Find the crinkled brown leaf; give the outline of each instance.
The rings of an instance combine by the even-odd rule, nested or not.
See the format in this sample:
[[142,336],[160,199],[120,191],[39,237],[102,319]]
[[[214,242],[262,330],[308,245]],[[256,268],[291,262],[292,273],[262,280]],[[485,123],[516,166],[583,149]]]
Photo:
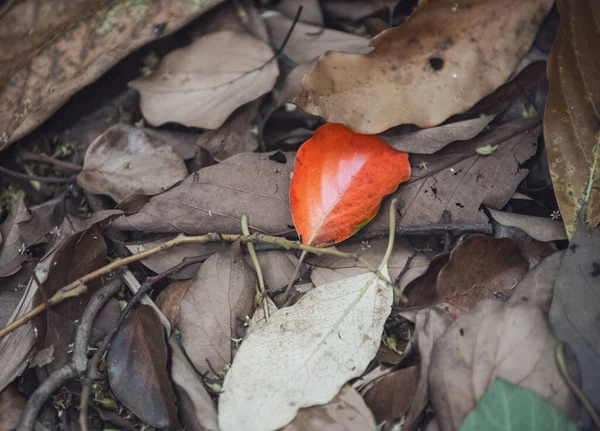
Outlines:
[[174,152],[172,147],[160,136],[139,128],[122,124],[118,124],[107,130],[94,141],[87,149],[83,169],[77,176],[77,183],[87,191],[96,194],[103,194],[111,196],[117,203],[132,194],[140,194],[153,195],[164,191],[179,181],[183,180],[188,174],[184,161]]
[[550,332],[544,312],[535,304],[522,302],[512,305],[492,300],[484,300],[468,313],[463,315],[452,324],[434,346],[429,374],[430,397],[441,431],[456,430],[486,391],[496,377],[533,391],[552,402],[573,420],[580,414],[577,402],[564,380],[557,367],[554,353],[557,341]]
[[440,150],[452,142],[468,140],[476,137],[493,120],[494,116],[484,116],[477,118],[443,125],[436,127],[420,130],[416,132],[399,135],[382,135],[383,139],[396,149],[414,154],[432,154]]
[[20,270],[22,263],[27,259],[27,252],[26,245],[19,228],[19,224],[28,220],[31,217],[24,203],[24,195],[20,193],[15,196],[11,206],[8,217],[0,227],[0,277],[6,277],[14,274]]
[[152,0],[145,2],[133,2],[129,0],[97,0],[86,2],[27,0],[14,3],[0,18],[0,27],[4,29],[0,42],[0,150],[28,133],[52,114],[78,90],[94,81],[125,56],[154,38],[152,27],[156,24],[168,22],[163,35],[171,33],[222,1],[218,0],[175,2]]
[[156,304],[174,328],[179,328],[179,323],[180,305],[183,298],[193,283],[193,280],[185,280],[170,284],[167,288],[160,293],[156,300]]
[[[500,209],[509,201],[518,185],[526,177],[528,170],[519,166],[536,153],[538,137],[542,127],[535,125],[539,120],[524,120],[506,124],[469,141],[454,143],[433,155],[411,156],[412,176],[410,181],[402,185],[392,196],[404,202],[399,221],[400,226],[423,225],[440,222],[444,210],[449,210],[452,222],[487,223],[488,219],[480,209],[482,203],[494,209]],[[389,214],[389,200],[386,200],[376,218],[364,229],[387,229]],[[476,149],[486,145],[498,145],[498,149],[489,156],[481,156],[476,153]]]
[[528,215],[504,212],[490,209],[490,213],[497,222],[505,226],[516,227],[535,239],[543,242],[568,239],[562,222],[546,217],[539,217]]
[[372,411],[378,424],[385,421],[390,422],[399,418],[407,412],[412,402],[419,378],[419,370],[418,366],[414,365],[393,372],[384,376],[375,382],[374,386],[365,395],[365,401]]
[[169,344],[171,349],[171,375],[175,389],[178,395],[178,403],[180,419],[185,429],[192,431],[217,431],[218,429],[216,406],[202,382],[202,378],[194,368],[185,355],[178,341],[172,335],[169,340]]
[[227,252],[215,254],[202,265],[194,281],[181,302],[179,319],[182,342],[190,359],[198,371],[204,373],[220,372],[224,366],[232,362],[235,344],[232,339],[240,338],[238,330],[241,321],[242,328],[246,318],[253,314],[256,277],[246,264],[241,251],[240,244],[235,242]]
[[117,398],[121,402],[145,423],[156,428],[179,428],[175,403],[175,395],[169,379],[167,368],[167,358],[168,354],[163,327],[158,317],[152,308],[146,305],[142,305],[129,315],[109,348],[107,356],[108,375],[111,389]]
[[293,226],[289,206],[289,194],[290,174],[292,170],[293,156],[288,156],[286,164],[271,161],[267,154],[244,153],[232,157],[217,165],[208,167],[191,175],[180,184],[168,191],[152,198],[137,214],[115,220],[111,226],[123,230],[139,230],[147,232],[183,232],[189,234],[200,234],[212,232],[239,232],[242,214],[247,214],[251,228],[272,233],[279,233],[291,230]]
[[457,4],[450,0],[435,0],[419,4],[416,10],[402,26],[383,31],[372,40],[373,51],[365,56],[328,52],[321,57],[316,65],[303,79],[304,92],[296,99],[299,106],[308,113],[322,116],[329,122],[341,123],[360,133],[374,134],[400,124],[411,123],[424,127],[438,125],[452,115],[464,112],[480,99],[493,91],[508,78],[533,41],[542,20],[553,4],[553,0],[537,0],[524,2],[519,0],[500,0],[491,3],[485,0],[471,0]]
[[345,385],[334,399],[323,405],[300,409],[296,417],[291,423],[280,429],[280,431],[319,431],[323,430],[342,431],[350,430],[355,431],[371,431],[375,429],[376,423],[372,413],[361,396],[351,386]]
[[[298,22],[295,27],[288,42],[284,47],[283,53],[296,63],[300,64],[310,62],[329,50],[336,50],[352,54],[369,52],[369,39],[348,33],[306,23]],[[265,19],[273,45],[281,46],[292,24],[292,20],[284,15],[276,12],[269,12]]]
[[25,410],[27,401],[14,387],[10,386],[0,392],[0,431],[11,431],[17,429],[21,419],[21,417]]
[[549,58],[547,70],[550,83],[550,91],[544,117],[544,132],[550,170],[555,192],[568,235],[572,236],[576,230],[577,216],[583,202],[587,203],[586,223],[590,228],[600,224],[600,136],[599,132],[600,110],[600,56],[588,54],[596,51],[600,41],[600,3],[593,0],[562,0],[557,2],[561,18],[558,33]]
[[560,339],[568,343],[573,349],[576,354],[581,367],[582,379],[583,384],[582,389],[595,408],[600,408],[600,376],[598,372],[600,363],[600,227],[588,229],[581,220],[562,261],[554,286],[554,295],[551,306],[549,320],[554,334]]
[[222,31],[203,36],[188,46],[172,52],[162,59],[153,75],[149,77],[136,79],[129,84],[141,93],[141,108],[145,118],[151,125],[159,125],[169,122],[174,122],[189,126],[213,129],[220,127],[237,108],[272,90],[279,73],[278,66],[270,46],[250,36],[229,31]]
[[450,256],[450,260],[438,275],[436,298],[437,302],[446,302],[452,305],[456,310],[455,318],[474,307],[479,301],[485,298],[506,298],[519,281],[527,272],[529,268],[527,261],[521,256],[518,246],[509,239],[497,239],[481,235],[472,235],[454,249]]

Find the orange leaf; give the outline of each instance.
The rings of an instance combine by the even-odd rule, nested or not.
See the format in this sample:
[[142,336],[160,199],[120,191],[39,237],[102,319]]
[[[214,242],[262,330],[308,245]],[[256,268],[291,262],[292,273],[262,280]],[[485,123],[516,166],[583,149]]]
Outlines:
[[358,134],[349,130],[344,125],[331,123],[319,127],[313,136],[302,145],[297,154],[290,192],[292,218],[303,243],[318,246],[324,246],[339,242],[351,236],[376,215],[384,196],[395,191],[400,183],[410,179],[410,166],[407,153],[399,151],[390,146],[378,136]]

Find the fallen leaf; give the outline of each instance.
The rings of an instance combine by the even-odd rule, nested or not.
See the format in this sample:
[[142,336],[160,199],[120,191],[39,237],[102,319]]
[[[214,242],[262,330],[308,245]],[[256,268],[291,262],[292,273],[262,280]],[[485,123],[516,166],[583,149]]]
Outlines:
[[543,242],[559,240],[566,240],[567,237],[563,223],[557,220],[553,220],[547,217],[537,217],[528,215],[511,213],[499,211],[493,209],[489,209],[491,215],[497,222],[505,226],[514,227],[519,229],[535,239]]
[[65,215],[65,208],[66,204],[64,195],[62,196],[43,203],[43,204],[30,207],[31,217],[18,223],[19,230],[26,247],[30,247],[39,244],[44,243],[48,241],[48,235],[58,226],[60,226]]
[[171,375],[178,397],[179,412],[182,424],[187,429],[191,431],[218,431],[216,406],[202,383],[202,376],[200,376],[186,357],[178,341],[172,335],[169,340],[169,344],[171,349]]
[[436,127],[423,129],[416,132],[399,135],[382,135],[382,138],[389,144],[398,150],[407,152],[413,154],[432,154],[442,149],[452,142],[469,140],[475,137],[486,128],[489,123],[495,118],[491,115],[438,126]]
[[419,367],[415,365],[398,370],[384,376],[376,382],[373,387],[365,395],[365,401],[373,412],[377,423],[387,422],[391,422],[403,416],[408,410],[412,402],[419,378]]
[[23,193],[18,193],[12,203],[8,216],[4,222],[0,227],[0,277],[5,277],[10,276],[16,273],[20,270],[23,263],[27,258],[27,252],[26,245],[19,228],[19,224],[28,220],[30,215],[25,205]]
[[[370,51],[369,44],[369,39],[348,33],[302,22],[298,22],[283,49],[283,53],[297,64],[301,64],[310,62],[329,50],[335,50],[350,53],[366,53]],[[264,17],[273,45],[278,47],[282,45],[285,38],[288,33],[293,21],[281,13],[270,11]]]
[[556,366],[554,354],[557,341],[550,332],[544,313],[536,304],[522,302],[510,306],[495,300],[483,300],[468,313],[461,316],[450,326],[434,346],[429,374],[429,386],[431,403],[436,413],[437,421],[442,431],[458,429],[496,378],[502,378],[508,382],[533,391],[552,402],[571,418],[577,418],[580,412],[577,402]]
[[[243,153],[229,158],[220,164],[208,167],[191,175],[180,184],[166,192],[153,197],[137,214],[112,221],[111,227],[122,230],[138,230],[146,232],[183,232],[189,234],[200,234],[212,232],[238,232],[242,214],[247,214],[251,228],[270,233],[279,233],[289,231],[292,224],[289,206],[289,176],[292,169],[291,163],[283,164],[270,160],[266,154]],[[288,161],[294,159],[288,156]]]
[[185,295],[193,283],[193,280],[183,280],[185,281],[176,282],[171,284],[164,290],[160,293],[156,300],[156,304],[160,310],[169,321],[174,328],[179,328],[179,323],[180,305]]
[[18,427],[27,404],[27,400],[15,389],[11,385],[0,392],[0,431],[9,431],[16,430]]
[[290,205],[295,227],[303,243],[315,246],[324,246],[339,242],[353,235],[376,215],[383,197],[395,191],[399,184],[409,179],[411,172],[407,153],[398,151],[389,146],[379,137],[356,134],[340,124],[327,124],[317,129],[313,137],[303,144],[296,155],[295,166],[290,188]]
[[289,18],[294,18],[299,7],[302,6],[302,12],[300,16],[300,21],[323,27],[323,15],[319,0],[282,0],[277,3],[277,9]]
[[549,58],[547,70],[550,88],[544,119],[544,131],[550,171],[555,193],[569,238],[576,232],[579,211],[583,203],[588,203],[585,222],[590,228],[600,224],[600,137],[598,125],[600,121],[600,106],[598,102],[600,95],[600,80],[597,73],[600,68],[600,58],[588,55],[600,42],[597,18],[600,11],[600,4],[593,1],[576,1],[562,0],[557,2],[559,13],[561,17],[558,32]]
[[197,140],[196,145],[208,150],[215,160],[220,162],[236,154],[246,152],[252,152],[257,150],[259,145],[258,142],[257,133],[253,133],[254,125],[258,119],[258,115],[259,101],[253,101],[242,106],[235,111],[225,122],[222,126],[215,130],[203,133]]
[[[525,120],[506,124],[469,141],[452,144],[433,155],[426,155],[411,157],[413,167],[411,180],[404,184],[391,196],[405,202],[398,224],[402,226],[415,226],[439,223],[445,210],[449,211],[453,223],[488,223],[488,217],[479,209],[482,203],[491,208],[500,209],[509,201],[520,182],[527,176],[528,170],[519,166],[536,153],[538,136],[541,132],[541,127],[537,126],[538,120]],[[389,201],[385,199],[378,216],[367,226],[367,230],[379,230],[388,228]],[[487,144],[500,146],[492,155],[484,157],[477,154],[474,149]]]
[[179,181],[183,180],[188,174],[184,161],[173,151],[172,147],[157,136],[142,129],[122,124],[118,124],[108,129],[90,144],[86,152],[83,170],[77,175],[77,183],[89,193],[110,195],[117,203],[132,194],[141,194],[154,195],[164,191]]
[[344,20],[359,21],[364,18],[374,14],[386,7],[382,2],[376,1],[359,1],[353,0],[349,2],[346,0],[327,0],[323,2],[323,8],[327,15],[331,15],[339,20]]
[[144,422],[153,427],[160,428],[179,428],[175,403],[175,396],[167,370],[167,359],[168,355],[163,326],[155,312],[152,308],[146,305],[142,305],[129,315],[114,339],[108,351],[107,357],[108,375],[111,389],[119,401],[123,404]]
[[574,431],[578,429],[560,410],[546,400],[535,393],[511,384],[501,379],[495,379],[490,388],[479,401],[477,406],[469,415],[460,428],[461,431],[472,431],[486,429],[492,429],[545,431],[551,429],[558,429],[568,431]]
[[[467,312],[484,298],[498,298],[505,299],[523,276],[527,273],[529,266],[527,262],[521,255],[517,245],[508,239],[497,239],[481,235],[472,235],[452,251],[449,261],[438,275],[436,298],[437,302],[446,302],[453,306],[459,314]],[[454,319],[459,315],[453,315]]]
[[587,229],[581,217],[580,221],[562,260],[559,271],[554,284],[554,294],[550,310],[549,321],[553,332],[556,337],[568,343],[577,356],[580,365],[582,378],[582,390],[592,404],[598,409],[600,405],[600,377],[597,372],[600,361],[600,228]]
[[283,80],[281,86],[274,89],[273,92],[273,97],[276,105],[279,106],[287,102],[291,102],[302,90],[301,82],[302,78],[314,64],[312,63],[304,63],[297,66],[288,73]]
[[450,257],[450,253],[445,253],[437,254],[430,262],[425,272],[421,275],[413,280],[405,286],[403,292],[407,299],[406,307],[428,307],[435,302],[438,276],[440,272],[446,265]]
[[300,408],[324,404],[332,400],[347,381],[362,374],[378,350],[385,321],[389,314],[393,299],[392,289],[384,283],[372,272],[321,286],[308,292],[293,306],[275,311],[263,326],[246,335],[226,376],[219,402],[219,425],[222,431],[237,430],[273,430],[286,425],[294,418]]
[[[354,259],[324,254],[320,256],[311,256],[305,261],[313,267],[310,273],[310,280],[317,286],[370,272]],[[375,239],[364,242],[343,244],[337,247],[341,251],[360,256],[372,265],[376,267],[385,253],[388,239]],[[388,270],[393,281],[405,267],[409,258],[415,250],[406,239],[398,238],[388,262]],[[412,260],[399,285],[402,288],[421,275],[426,271],[429,265],[429,259],[422,253],[418,253]]]
[[[283,287],[287,286],[294,274],[295,269],[298,263],[298,259],[292,251],[270,250],[272,251],[263,251],[257,252],[257,257],[262,270],[264,281],[269,292],[273,292]],[[298,271],[298,276],[305,274],[307,270],[307,264],[301,264]],[[250,268],[254,269],[251,257],[249,255],[245,255],[246,262]]]
[[498,223],[492,218],[492,224],[494,228],[494,236],[497,238],[509,238],[518,245],[522,256],[529,262],[529,267],[530,269],[538,265],[540,261],[554,253],[558,250],[552,242],[542,242],[534,239],[519,229],[514,227],[507,227]]
[[187,292],[180,305],[179,328],[183,345],[190,359],[198,371],[204,374],[221,371],[233,358],[235,344],[232,339],[242,338],[237,331],[239,318],[243,324],[246,317],[253,314],[256,280],[255,274],[246,266],[241,250],[240,244],[236,242],[225,252],[216,254],[203,263],[192,285]]
[[399,124],[413,123],[423,127],[430,127],[441,123],[453,114],[462,113],[484,96],[492,92],[508,78],[533,41],[541,21],[553,5],[553,0],[521,2],[517,0],[504,0],[491,3],[480,0],[470,0],[455,7],[453,1],[437,0],[420,4],[403,25],[382,32],[372,40],[373,51],[365,55],[356,55],[328,52],[321,57],[316,66],[302,79],[304,90],[297,100],[299,107],[311,114],[323,116],[328,122],[341,123],[360,133],[376,134]]
[[222,1],[216,0],[165,3],[157,1],[139,3],[128,0],[73,3],[66,1],[51,3],[27,0],[14,3],[0,18],[0,26],[4,29],[0,49],[3,55],[0,64],[0,128],[0,150],[24,136],[49,117],[79,89],[93,82],[124,57],[154,38],[152,28],[153,24],[169,22],[161,35],[167,36]]
[[141,93],[141,111],[149,123],[156,126],[169,122],[175,122],[191,127],[218,129],[236,109],[266,93],[272,89],[279,74],[278,66],[268,45],[248,35],[226,31],[222,31],[203,36],[186,47],[173,51],[163,58],[152,76],[135,80],[129,83]]
[[340,431],[352,430],[353,431],[371,431],[376,429],[376,423],[372,413],[361,396],[351,386],[345,385],[337,395],[331,401],[326,404],[300,409],[295,419],[279,431],[319,431],[323,430]]

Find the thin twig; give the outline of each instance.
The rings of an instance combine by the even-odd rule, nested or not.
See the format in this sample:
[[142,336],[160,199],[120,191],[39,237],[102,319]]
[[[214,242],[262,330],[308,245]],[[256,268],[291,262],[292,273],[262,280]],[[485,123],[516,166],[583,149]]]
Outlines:
[[[266,289],[265,287],[264,280],[261,267],[252,242],[248,242],[246,245],[250,256],[256,271],[259,284],[259,293],[260,297],[259,299],[262,304],[265,316],[265,320],[269,320],[269,313]],[[241,227],[242,233],[246,236],[250,235],[248,223],[248,218],[246,214],[243,214],[241,220]]]
[[414,248],[412,253],[411,254],[408,258],[403,268],[396,278],[394,282],[394,287],[399,287],[401,281],[403,277],[408,271],[410,268],[410,266],[415,257],[419,254],[420,250],[416,248]]
[[121,279],[114,279],[98,290],[91,298],[83,314],[75,335],[74,350],[71,362],[59,369],[55,371],[39,386],[29,399],[19,427],[19,431],[28,431],[33,429],[38,413],[50,396],[68,380],[84,373],[87,367],[87,351],[89,338],[93,323],[98,313],[104,305],[120,288],[122,284]]
[[1,174],[7,177],[16,178],[28,181],[36,181],[46,183],[76,183],[76,176],[62,178],[58,177],[46,177],[35,175],[31,175],[18,172],[10,170],[6,168],[0,166],[0,174]]
[[26,161],[34,161],[38,162],[52,165],[62,170],[76,172],[80,172],[83,168],[83,167],[74,163],[69,162],[57,159],[53,157],[43,153],[38,154],[27,151],[22,151],[20,155],[21,160]]

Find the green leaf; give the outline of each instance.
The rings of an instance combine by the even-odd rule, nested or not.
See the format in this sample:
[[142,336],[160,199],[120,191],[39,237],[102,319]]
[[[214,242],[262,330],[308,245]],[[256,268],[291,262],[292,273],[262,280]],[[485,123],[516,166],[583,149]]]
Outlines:
[[490,388],[480,400],[476,408],[469,415],[461,427],[459,431],[484,430],[490,431],[497,430],[508,431],[513,430],[544,431],[549,430],[576,431],[577,427],[559,410],[552,404],[537,394],[509,383],[501,379],[496,379]]

